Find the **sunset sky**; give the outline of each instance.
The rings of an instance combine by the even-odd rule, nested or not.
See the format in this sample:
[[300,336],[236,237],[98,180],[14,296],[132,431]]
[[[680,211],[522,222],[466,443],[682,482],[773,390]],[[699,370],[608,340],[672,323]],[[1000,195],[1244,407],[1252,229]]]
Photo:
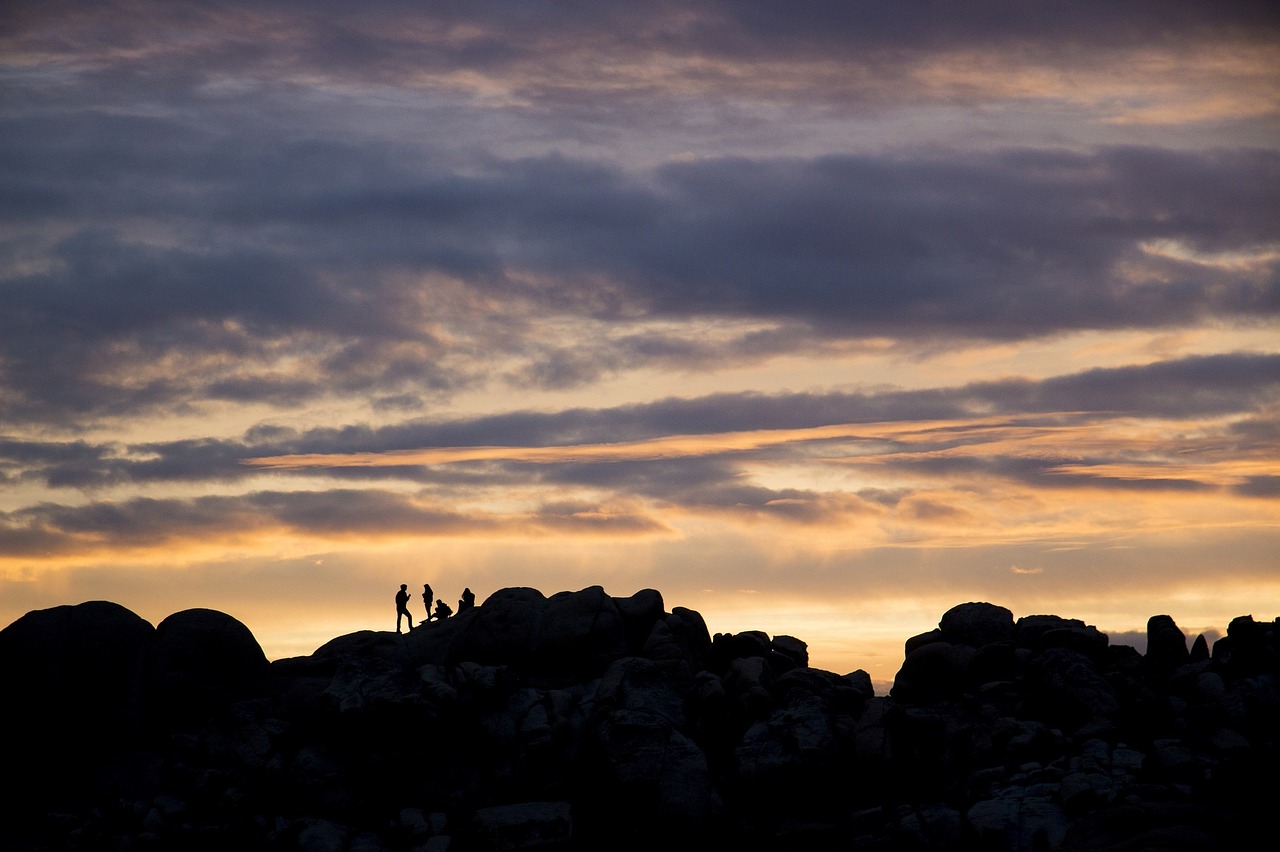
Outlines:
[[106,598],[155,623],[183,608],[217,608],[245,622],[271,658],[308,653],[343,632],[394,629],[393,592],[427,583],[452,604],[466,585],[482,600],[498,588],[661,590],[666,604],[699,610],[713,633],[756,629],[806,640],[813,665],[841,673],[864,668],[884,690],[902,661],[902,642],[965,600],[1079,618],[1131,645],[1154,613],[1215,639],[1234,615],[1280,616],[1280,8],[1271,2],[880,3],[876,2],[64,2],[15,2],[0,13],[0,627],[34,609]]

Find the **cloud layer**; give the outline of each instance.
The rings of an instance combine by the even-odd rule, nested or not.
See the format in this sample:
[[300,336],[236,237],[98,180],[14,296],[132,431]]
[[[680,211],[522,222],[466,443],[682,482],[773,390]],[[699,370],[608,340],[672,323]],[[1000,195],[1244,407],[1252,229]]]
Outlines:
[[[903,612],[910,591],[872,580],[882,569],[967,598],[1088,599],[1101,563],[1120,589],[1148,581],[1148,564],[1116,561],[1122,548],[1160,548],[1171,603],[1202,587],[1190,560],[1223,548],[1240,578],[1220,603],[1257,597],[1277,525],[1280,377],[1280,16],[1271,3],[1077,3],[1061,10],[1023,4],[655,3],[631,6],[567,3],[11,3],[0,47],[0,569],[10,618],[83,590],[135,589],[138,568],[172,561],[209,574],[233,563],[273,590],[270,567],[327,561],[336,597],[425,547],[443,553],[445,578],[486,571],[522,547],[531,584],[632,583],[685,589],[705,611],[745,612],[738,592],[767,589],[818,609],[863,582]],[[274,592],[261,617],[292,623],[286,593]],[[1139,617],[1096,604],[1124,630]],[[1192,618],[1217,617],[1210,600]]]

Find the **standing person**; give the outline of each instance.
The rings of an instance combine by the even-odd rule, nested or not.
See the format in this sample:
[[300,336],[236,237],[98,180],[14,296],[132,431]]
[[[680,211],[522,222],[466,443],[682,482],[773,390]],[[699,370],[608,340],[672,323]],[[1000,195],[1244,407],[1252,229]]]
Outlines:
[[395,595],[396,611],[397,615],[396,620],[396,632],[401,634],[401,617],[407,619],[409,630],[412,631],[413,627],[412,617],[407,608],[407,604],[410,598],[407,588],[407,584],[401,584],[399,592]]
[[460,613],[466,611],[474,606],[475,596],[473,592],[468,587],[464,589],[460,600],[458,612]]
[[424,603],[424,608],[426,615],[423,621],[430,621],[432,616],[433,590],[429,584],[424,583],[422,596]]

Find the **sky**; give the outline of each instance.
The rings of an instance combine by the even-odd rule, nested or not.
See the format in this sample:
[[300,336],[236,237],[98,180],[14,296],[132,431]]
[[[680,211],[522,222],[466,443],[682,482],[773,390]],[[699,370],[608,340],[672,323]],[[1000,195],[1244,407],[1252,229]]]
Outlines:
[[643,2],[26,2],[0,7],[0,625],[51,606],[112,599],[155,624],[183,608],[217,608],[245,622],[271,659],[303,654],[348,631],[393,629],[395,590],[429,583],[444,600],[524,585],[550,593],[599,585],[618,598],[648,587],[703,615],[712,633],[757,629],[804,639],[814,666],[841,673],[863,668],[883,691],[901,664],[903,643],[967,600],[1080,619],[1139,647],[1148,617],[1169,613],[1187,634],[1217,638],[1235,615],[1280,616],[1280,8],[1269,2]]

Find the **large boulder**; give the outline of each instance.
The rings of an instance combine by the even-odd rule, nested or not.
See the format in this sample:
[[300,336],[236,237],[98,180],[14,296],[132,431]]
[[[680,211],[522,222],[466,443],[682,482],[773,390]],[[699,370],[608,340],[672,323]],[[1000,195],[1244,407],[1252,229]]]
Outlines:
[[690,738],[663,716],[642,711],[616,710],[597,720],[594,730],[598,758],[602,764],[594,794],[600,797],[594,806],[621,834],[615,835],[625,849],[629,841],[667,836],[671,833],[711,825],[721,806],[705,754]]
[[1024,692],[1028,709],[1049,724],[1072,731],[1100,717],[1108,718],[1115,715],[1119,708],[1119,701],[1114,689],[1086,655],[1064,648],[1052,648],[1037,656],[1028,667]]
[[[591,586],[576,592],[562,591],[548,598],[533,588],[507,588],[494,593],[477,607],[440,625],[444,630],[456,629],[458,636],[448,638],[450,663],[470,662],[493,666],[509,666],[526,676],[581,679],[599,676],[610,663],[630,653],[632,631],[638,621],[648,624],[654,599],[649,595],[638,601],[626,600],[630,616],[624,617],[616,599],[607,595],[601,586]],[[432,641],[433,624],[419,630],[425,638],[411,640],[424,645]],[[435,661],[438,654],[418,655],[417,661]]]
[[672,726],[683,727],[685,719],[685,704],[683,696],[667,670],[657,662],[638,657],[625,657],[612,663],[599,680],[595,695],[595,706],[597,715],[626,711],[659,717]]
[[943,614],[939,624],[942,640],[954,644],[959,644],[977,648],[996,642],[1012,640],[1014,629],[1014,621],[1011,611],[1003,607],[984,602],[970,602],[953,607]]
[[258,642],[246,626],[228,614],[209,609],[195,608],[173,614],[159,624],[145,663],[144,688],[148,713],[153,721],[175,723],[207,716],[238,699],[254,695],[265,689],[270,666]]
[[1227,635],[1215,643],[1212,652],[1212,659],[1219,664],[1230,679],[1267,674],[1280,675],[1280,618],[1270,622],[1257,622],[1251,614],[1233,618],[1228,627]]
[[953,697],[969,684],[971,668],[979,652],[972,645],[935,642],[918,647],[907,656],[896,676],[891,692],[892,697],[904,703],[930,703]]
[[696,668],[703,668],[713,641],[705,621],[699,612],[683,607],[678,606],[673,608],[667,621],[675,636],[687,647],[692,665]]
[[528,666],[532,661],[541,639],[542,612],[546,604],[546,597],[536,589],[519,587],[498,590],[477,607],[466,628],[453,647],[453,662],[472,662],[484,665],[505,665]]
[[9,702],[9,711],[22,713],[27,724],[68,726],[72,735],[88,726],[96,730],[109,730],[132,716],[141,660],[155,638],[155,630],[150,624],[123,606],[103,600],[30,612],[0,632],[0,666],[12,688],[22,689],[23,702]]
[[569,802],[523,802],[514,804],[496,805],[479,809],[474,816],[475,835],[481,849],[491,852],[512,852],[531,849],[562,848],[573,836],[572,810]]
[[999,796],[978,802],[970,807],[965,818],[977,839],[973,848],[982,849],[1019,850],[1059,849],[1069,828],[1069,823],[1060,805],[1049,796],[1030,794],[1022,788],[1015,787],[1001,792]]
[[626,626],[615,602],[600,586],[592,586],[577,592],[559,592],[547,601],[541,616],[540,640],[534,665],[535,670],[550,674],[571,675],[586,679],[597,676],[612,662],[628,654],[628,646]]
[[808,668],[809,658],[807,644],[801,640],[791,636],[780,635],[773,638],[770,645],[770,661],[776,671],[780,674],[798,668]]
[[49,793],[70,794],[91,781],[96,762],[107,755],[130,747],[140,732],[139,685],[143,659],[156,638],[153,626],[123,606],[103,600],[30,612],[0,631],[0,670],[4,679],[4,698],[0,700],[0,727],[6,774],[10,781],[9,805],[21,809],[24,797]]
[[847,770],[849,757],[852,753],[856,718],[862,712],[865,702],[861,694],[846,680],[832,673],[810,668],[795,668],[778,677],[776,707],[748,728],[733,752],[740,782],[756,787],[755,795],[774,803],[791,802],[793,807],[803,807],[824,801],[835,788],[832,777],[842,769]]
[[662,662],[629,656],[611,664],[599,681],[592,720],[593,742],[598,768],[598,780],[593,793],[598,811],[611,825],[632,827],[633,833],[616,838],[624,844],[645,837],[662,837],[665,832],[709,825],[721,808],[705,753],[686,733],[686,715],[683,696]]
[[1147,622],[1147,649],[1145,657],[1148,665],[1155,669],[1169,671],[1188,662],[1190,657],[1185,634],[1180,630],[1170,615],[1154,615]]
[[614,603],[624,622],[629,650],[632,654],[638,653],[652,630],[654,624],[666,615],[662,594],[655,589],[643,589],[627,597],[614,597]]
[[708,668],[722,675],[734,660],[753,657],[768,658],[771,650],[771,640],[768,634],[759,630],[749,630],[734,634],[716,633],[713,637],[708,653]]

